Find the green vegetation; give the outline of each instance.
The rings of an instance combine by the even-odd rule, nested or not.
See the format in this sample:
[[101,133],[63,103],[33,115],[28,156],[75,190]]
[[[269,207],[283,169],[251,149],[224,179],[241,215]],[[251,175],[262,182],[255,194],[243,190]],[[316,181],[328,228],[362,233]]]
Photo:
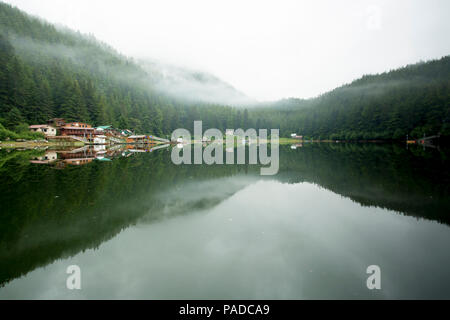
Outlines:
[[0,3],[0,122],[7,130],[12,130],[20,123],[40,124],[53,117],[61,117],[67,120],[85,121],[95,125],[109,124],[122,129],[128,128],[137,132],[162,136],[170,135],[175,128],[184,128],[193,131],[193,120],[202,120],[204,129],[217,128],[224,131],[228,128],[280,129],[281,137],[288,137],[294,132],[309,138],[325,140],[330,139],[360,140],[365,139],[405,139],[407,134],[415,138],[438,133],[450,137],[450,56],[437,60],[409,66],[383,74],[367,76],[313,99],[306,100],[292,99],[256,105],[247,109],[222,105],[196,102],[191,99],[184,100],[159,90],[155,84],[158,74],[141,66],[130,59],[119,54],[108,46],[90,37],[67,30],[61,30],[39,19],[29,16],[7,4]]
[[20,124],[15,127],[15,131],[13,131],[6,129],[1,123],[0,125],[0,141],[7,140],[15,140],[19,139],[28,140],[41,140],[45,138],[44,134],[37,132],[30,132],[27,124]]
[[317,139],[345,139],[349,140],[370,139],[405,139],[408,133],[410,137],[421,138],[424,134],[431,135],[440,133],[445,136],[450,136],[450,56],[437,60],[409,66],[400,69],[379,75],[365,76],[347,85],[336,89],[317,98],[308,100],[290,99],[267,105],[262,109],[257,109],[251,112],[251,118],[265,121],[265,125],[281,128],[281,135],[286,136],[289,132],[293,132]]
[[[112,125],[120,129],[128,128],[140,133],[149,133],[159,136],[170,134],[176,128],[192,126],[194,120],[202,119],[206,127],[224,128],[240,124],[240,112],[230,107],[197,103],[186,103],[156,90],[153,86],[155,75],[151,74],[126,57],[120,55],[108,46],[93,39],[68,30],[60,30],[9,5],[0,2],[0,122],[8,129],[12,130],[18,121],[33,124],[41,124],[53,117],[60,117],[70,121],[84,121],[96,125]],[[234,122],[236,112],[239,121]]]

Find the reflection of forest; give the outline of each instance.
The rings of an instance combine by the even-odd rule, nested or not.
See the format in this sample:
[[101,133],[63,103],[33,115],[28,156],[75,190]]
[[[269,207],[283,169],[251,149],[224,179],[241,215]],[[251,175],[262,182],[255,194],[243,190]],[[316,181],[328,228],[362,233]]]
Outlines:
[[129,157],[130,151],[115,149],[109,156],[114,160],[109,162],[93,161],[84,166],[66,166],[64,170],[55,170],[55,165],[35,165],[29,160],[46,155],[43,151],[0,152],[0,199],[2,206],[0,218],[0,283],[4,283],[39,267],[89,248],[94,248],[142,218],[147,222],[163,218],[169,215],[185,213],[187,209],[203,209],[216,205],[244,186],[239,184],[225,192],[221,190],[215,194],[203,193],[195,199],[177,199],[177,188],[183,189],[186,184],[207,183],[214,187],[214,181],[219,178],[248,177],[243,184],[260,179],[274,179],[287,183],[309,182],[315,183],[362,204],[383,207],[417,217],[431,219],[450,224],[449,209],[449,178],[448,153],[431,149],[424,151],[419,147],[408,150],[402,146],[388,145],[335,145],[321,144],[295,149],[283,146],[280,150],[280,173],[273,177],[260,177],[258,166],[176,166],[172,164],[169,149],[146,154],[136,153]]
[[365,206],[376,206],[393,210],[415,217],[435,220],[450,225],[450,181],[449,150],[439,151],[435,149],[424,149],[418,146],[411,146],[408,151],[404,145],[354,144],[323,144],[321,145],[310,145],[299,150],[285,149],[280,157],[281,165],[280,173],[276,178],[292,183],[303,181],[317,184],[343,196],[347,197]]

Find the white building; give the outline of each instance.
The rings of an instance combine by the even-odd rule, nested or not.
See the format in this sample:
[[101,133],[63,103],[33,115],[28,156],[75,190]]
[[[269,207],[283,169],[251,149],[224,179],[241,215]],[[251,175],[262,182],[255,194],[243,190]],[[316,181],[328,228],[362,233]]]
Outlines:
[[103,135],[96,135],[98,136],[94,136],[94,144],[98,145],[102,145],[106,144],[106,139],[107,137]]
[[303,136],[300,136],[295,133],[293,133],[292,135],[291,133],[291,138],[296,139],[298,139],[303,140]]
[[30,126],[29,127],[30,131],[35,132],[39,132],[44,133],[45,136],[56,136],[57,130],[56,132],[56,128],[53,127],[48,125],[32,125]]

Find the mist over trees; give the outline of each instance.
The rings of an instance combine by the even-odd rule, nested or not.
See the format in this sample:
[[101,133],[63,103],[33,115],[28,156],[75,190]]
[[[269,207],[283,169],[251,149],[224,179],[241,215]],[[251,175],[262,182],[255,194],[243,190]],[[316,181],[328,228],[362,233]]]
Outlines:
[[148,60],[139,60],[139,65],[152,76],[152,86],[154,89],[167,94],[173,97],[178,98],[186,102],[191,102],[215,103],[224,104],[232,106],[248,106],[256,104],[256,100],[250,98],[230,85],[224,82],[220,79],[208,73],[188,69],[184,67],[170,65],[158,61]]
[[[167,70],[157,65],[148,66],[121,55],[108,46],[92,37],[56,27],[0,2],[0,124],[11,131],[24,124],[40,124],[53,117],[61,117],[69,120],[84,121],[96,125],[112,125],[121,129],[128,128],[137,132],[164,136],[181,127],[192,130],[194,120],[203,120],[203,128],[217,128],[224,131],[228,128],[246,128],[266,129],[279,128],[281,136],[287,136],[294,132],[310,137],[325,139],[402,139],[407,135],[420,138],[423,134],[440,134],[450,136],[450,57],[414,65],[379,75],[367,76],[313,99],[306,100],[292,99],[240,107],[233,102],[244,96],[216,78],[199,73],[172,69],[167,76]],[[209,95],[221,96],[216,92],[229,92],[229,99],[223,96],[209,101],[204,98]]]
[[250,117],[261,121],[270,126],[279,126],[283,135],[287,135],[290,131],[316,138],[331,139],[404,139],[408,135],[418,138],[424,135],[440,134],[446,136],[450,136],[450,55],[437,60],[407,66],[403,68],[378,75],[365,76],[349,84],[310,100],[290,99],[270,104],[260,109],[251,109]]
[[186,103],[163,93],[154,87],[157,74],[150,74],[131,60],[122,56],[107,46],[91,38],[66,30],[60,30],[36,18],[31,17],[8,5],[0,3],[0,44],[1,48],[0,63],[0,113],[1,123],[12,129],[21,122],[34,123],[42,123],[53,117],[62,117],[68,120],[86,121],[96,125],[109,124],[121,128],[129,128],[139,132],[159,135],[166,134],[195,120],[207,110],[209,115],[204,118],[210,126],[227,127],[223,122],[224,117],[232,119],[232,108],[222,106],[217,113],[218,106],[202,103]]

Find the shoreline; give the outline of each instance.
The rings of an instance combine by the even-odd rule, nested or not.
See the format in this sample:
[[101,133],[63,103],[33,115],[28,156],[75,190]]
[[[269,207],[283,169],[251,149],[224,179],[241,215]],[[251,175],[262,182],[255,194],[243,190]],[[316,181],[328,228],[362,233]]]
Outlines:
[[32,141],[18,142],[15,141],[11,142],[3,142],[3,140],[0,144],[0,148],[5,149],[10,149],[23,148],[27,149],[55,147],[80,147],[85,145],[84,143],[80,142],[61,143],[59,142],[36,142]]
[[[0,144],[0,149],[31,149],[40,148],[63,147],[74,147],[93,146],[93,144],[87,144],[79,141],[75,142],[54,142],[50,141],[46,142],[24,141],[25,142],[9,141],[2,141]],[[302,140],[287,138],[279,138],[279,145],[290,145],[314,143],[333,143],[331,144],[340,143],[380,143],[393,142],[395,141],[379,140],[361,140],[357,141],[351,140]],[[120,144],[114,144],[117,145],[138,145],[138,143],[122,143]],[[203,142],[192,140],[191,143],[203,143]],[[270,144],[270,138],[264,142]],[[154,145],[165,144],[160,142],[158,143],[154,143]],[[223,141],[224,145],[227,141]],[[105,146],[109,146],[106,143]]]
[[[95,146],[95,144],[89,144],[82,142],[76,141],[78,142],[54,142],[50,141],[46,142],[24,141],[25,142],[9,141],[2,141],[0,144],[0,149],[31,149],[40,148],[63,147],[76,147],[91,146]],[[119,144],[112,144],[115,145],[139,145],[136,143],[121,143]],[[165,143],[153,143],[153,145],[157,145]],[[112,146],[109,144],[104,144],[104,146]]]

